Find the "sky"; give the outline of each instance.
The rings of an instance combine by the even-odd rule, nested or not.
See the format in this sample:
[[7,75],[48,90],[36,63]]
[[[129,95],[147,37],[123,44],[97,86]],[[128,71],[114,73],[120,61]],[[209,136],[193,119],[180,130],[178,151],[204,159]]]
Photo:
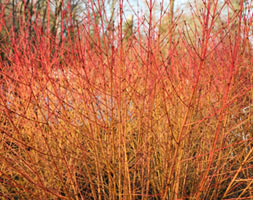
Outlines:
[[[137,5],[138,3],[141,7],[142,4],[142,7],[146,7],[144,5],[145,3],[143,2],[148,1],[149,3],[149,0],[128,0],[128,1],[131,5],[135,5],[137,9]],[[190,0],[174,0],[175,8],[176,9],[181,8]],[[168,5],[170,2],[170,0],[153,0],[153,2],[155,1],[158,5],[162,2],[164,2],[164,5]],[[127,2],[127,0],[124,1]]]
[[[145,2],[148,1],[148,2],[151,0],[124,0],[124,12],[126,16],[126,18],[130,17],[132,13],[131,12],[131,8],[130,10],[128,4],[130,4],[132,5],[134,10],[138,10],[138,6],[139,4],[139,9],[143,10],[143,13],[146,7],[147,9],[147,6],[145,6]],[[197,0],[174,0],[174,12],[177,16],[177,13],[181,13],[183,10],[184,14],[188,12],[189,12],[189,8],[188,3],[190,3],[194,4]],[[164,2],[164,6],[165,8],[167,4],[168,6],[170,2],[170,0],[152,0],[153,2],[155,1],[157,5],[160,5],[161,2]],[[250,12],[249,10],[248,16],[251,16],[253,13],[253,8]],[[250,40],[253,44],[253,36],[250,36]],[[224,1],[222,0],[220,0],[220,3]],[[252,0],[248,1],[251,2],[252,2]],[[156,17],[159,18],[159,15]],[[157,10],[159,10],[158,8]],[[178,11],[180,12],[177,12]]]
[[[150,0],[124,0],[124,13],[126,18],[130,18],[130,17],[132,14],[135,20],[136,18],[132,12],[132,10],[133,8],[136,12],[138,10],[142,13],[139,13],[139,16],[143,15],[141,14],[146,12],[147,12],[147,7],[145,3],[147,1],[149,2]],[[188,3],[186,2],[192,1],[192,2],[196,0],[174,0],[174,12],[177,13],[180,9],[180,13],[183,9],[185,12],[184,6]],[[158,7],[154,10],[157,10],[156,15],[158,20],[160,14],[159,10],[159,6],[163,1],[163,8],[169,8],[168,6],[170,2],[170,0],[153,0],[151,1],[155,2]],[[132,9],[130,8],[129,4],[131,4],[132,8]],[[167,14],[168,12],[170,10],[167,10]]]

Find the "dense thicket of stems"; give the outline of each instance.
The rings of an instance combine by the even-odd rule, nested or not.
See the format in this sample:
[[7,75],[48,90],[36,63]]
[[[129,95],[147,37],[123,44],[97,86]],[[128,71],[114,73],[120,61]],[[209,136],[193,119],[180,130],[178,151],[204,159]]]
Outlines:
[[[252,71],[253,61],[252,43],[252,1],[240,1],[236,8],[231,1],[204,0],[195,5],[191,5],[192,16],[187,18],[183,15],[172,13],[172,9],[160,5],[160,15],[155,11],[157,2],[149,0],[147,17],[141,16],[140,12],[133,10],[133,16],[126,21],[125,5],[128,1],[97,1],[89,0],[81,6],[70,1],[58,1],[53,5],[48,1],[6,1],[0,1],[0,181],[0,199],[181,199],[253,199],[252,186],[253,168],[252,111]],[[108,10],[106,6],[110,2],[114,9]],[[80,15],[83,7],[84,14]],[[170,5],[174,7],[174,0]]]

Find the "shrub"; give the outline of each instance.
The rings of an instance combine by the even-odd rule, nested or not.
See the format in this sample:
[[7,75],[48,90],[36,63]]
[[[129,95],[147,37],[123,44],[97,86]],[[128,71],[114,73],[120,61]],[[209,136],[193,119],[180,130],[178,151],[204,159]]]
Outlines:
[[[10,13],[8,0],[0,3],[2,10],[0,28],[1,33],[0,122],[1,137],[0,148],[0,194],[2,199],[215,199],[252,198],[252,119],[251,115],[252,103],[252,28],[252,12],[241,2],[238,10],[233,11],[231,2],[204,1],[192,7],[192,18],[189,22],[182,20],[184,16],[175,14],[168,20],[168,15],[157,16],[149,5],[148,21],[135,13],[131,26],[131,31],[126,30],[129,22],[124,19],[125,12],[121,1],[114,5],[116,10],[112,16],[115,20],[109,20],[105,1],[87,1],[85,13],[81,21],[73,17],[77,11],[69,0],[66,4],[62,1],[53,7],[46,3],[44,14],[34,5],[23,2]],[[224,15],[226,8],[230,11],[228,15]],[[167,11],[160,7],[160,12]]]

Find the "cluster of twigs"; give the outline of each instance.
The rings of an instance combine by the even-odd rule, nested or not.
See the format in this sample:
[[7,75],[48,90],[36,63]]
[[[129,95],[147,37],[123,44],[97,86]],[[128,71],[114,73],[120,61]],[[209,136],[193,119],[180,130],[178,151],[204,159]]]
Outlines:
[[232,3],[226,1],[221,5],[219,1],[202,1],[202,8],[192,7],[191,23],[183,20],[183,16],[171,18],[165,24],[167,15],[162,15],[157,21],[154,13],[154,2],[150,0],[148,17],[146,21],[137,12],[130,27],[124,24],[125,18],[122,0],[115,4],[115,21],[108,19],[104,9],[105,1],[98,1],[98,8],[92,7],[95,3],[90,0],[86,15],[80,22],[74,21],[70,15],[71,7],[63,2],[66,11],[56,12],[56,19],[51,24],[50,17],[51,7],[48,3],[48,13],[40,17],[39,11],[33,10],[33,16],[28,10],[24,13],[20,10],[18,25],[11,23],[12,13],[7,13],[7,6],[1,2],[0,26],[1,40],[0,91],[0,199],[169,199],[253,199],[252,186],[253,178],[252,133],[252,11],[241,2],[238,10],[232,10]]

